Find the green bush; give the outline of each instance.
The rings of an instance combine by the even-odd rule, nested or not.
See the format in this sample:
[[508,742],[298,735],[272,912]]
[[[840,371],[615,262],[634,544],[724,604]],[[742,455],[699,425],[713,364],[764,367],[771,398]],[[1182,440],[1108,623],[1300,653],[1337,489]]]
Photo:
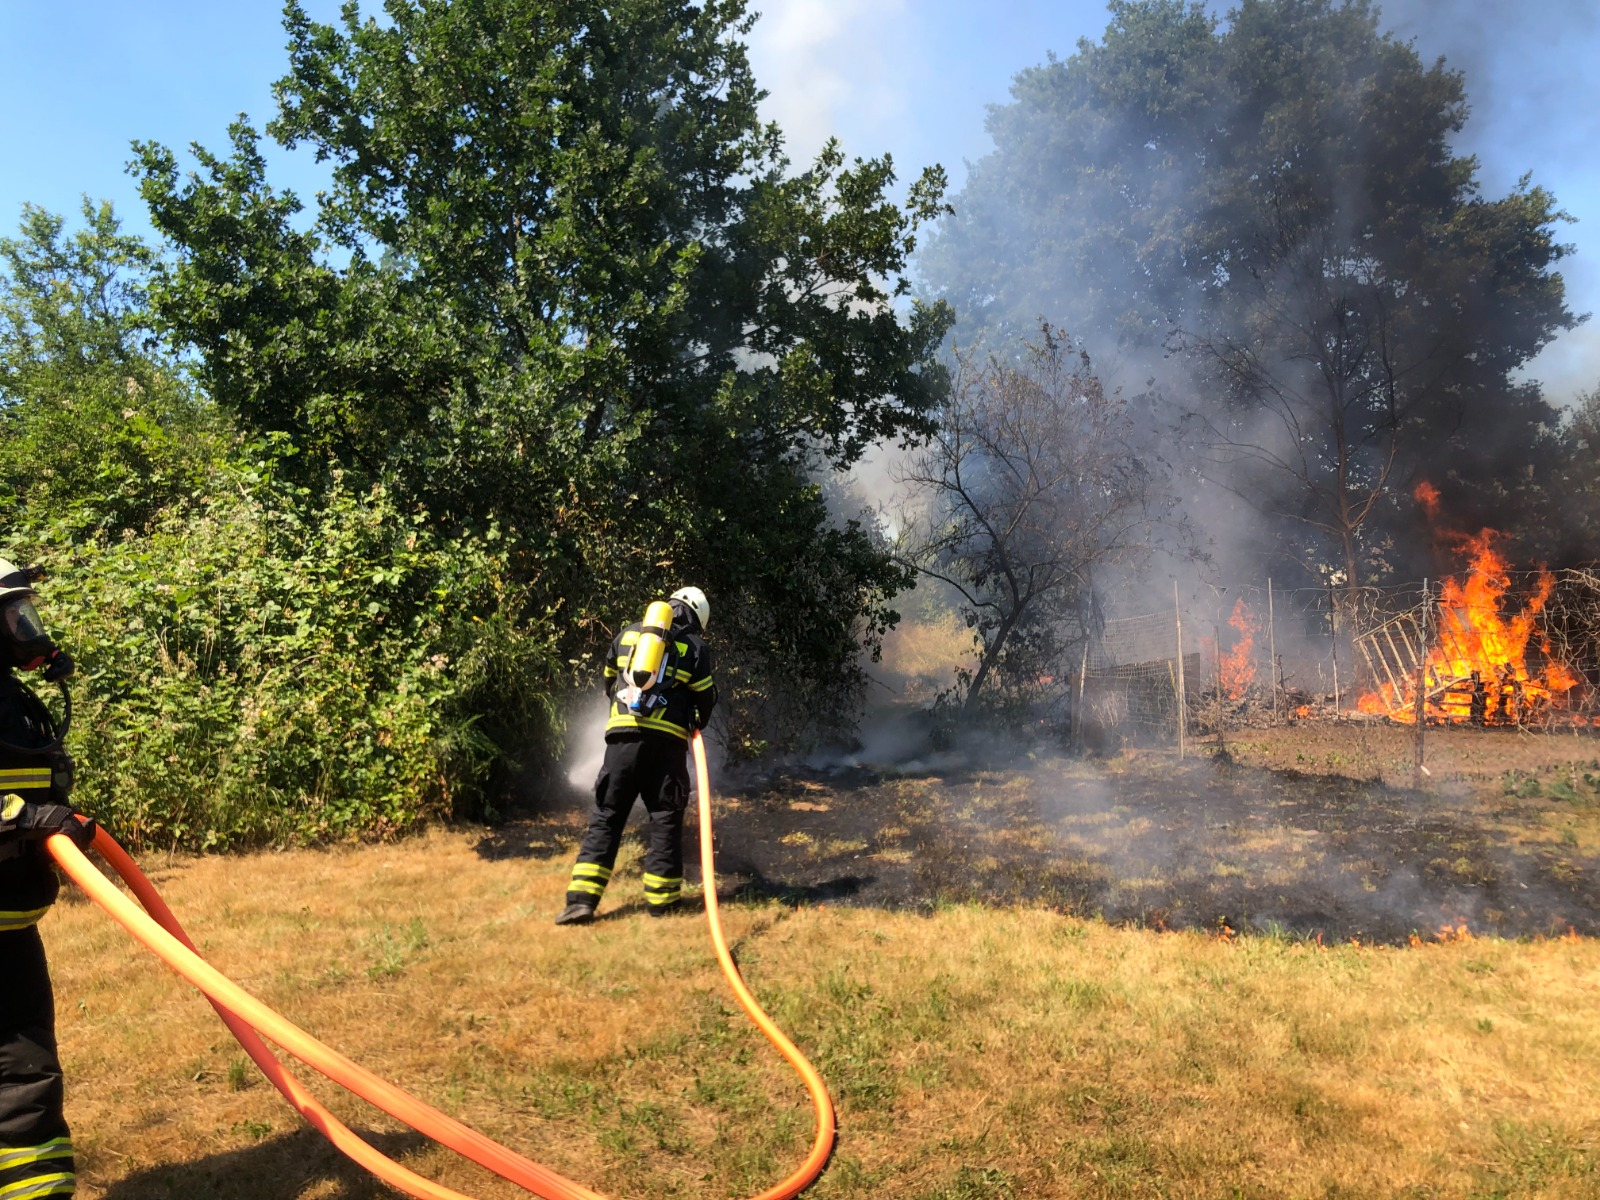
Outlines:
[[[266,458],[255,467],[222,467],[202,494],[162,512],[145,533],[36,546],[52,570],[45,596],[47,619],[80,663],[71,746],[80,763],[77,803],[135,846],[220,847],[395,834],[442,815],[481,811],[495,769],[505,769],[518,745],[551,745],[561,732],[553,697],[562,679],[548,623],[521,619],[520,596],[507,584],[497,531],[439,533],[426,511],[402,509],[381,486],[357,491],[337,480],[321,497],[282,482]],[[477,714],[495,712],[492,728]]]

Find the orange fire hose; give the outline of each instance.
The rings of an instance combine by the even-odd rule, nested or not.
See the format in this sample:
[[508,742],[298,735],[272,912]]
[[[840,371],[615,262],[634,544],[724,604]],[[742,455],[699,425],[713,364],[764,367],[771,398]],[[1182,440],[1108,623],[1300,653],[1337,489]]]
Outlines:
[[[352,1131],[314,1097],[276,1057],[252,1027],[216,999],[207,998],[238,1041],[267,1078],[308,1123],[324,1135],[342,1153],[379,1178],[421,1200],[468,1200],[472,1199],[418,1175],[378,1151]],[[130,887],[149,914],[189,950],[196,948],[159,893],[122,847],[102,829],[97,829],[94,846]],[[84,869],[93,872],[91,880],[105,881],[85,858]],[[138,910],[129,905],[129,910],[137,916]],[[118,900],[127,903],[112,889]]]
[[[258,1030],[309,1066],[428,1137],[546,1200],[604,1200],[600,1195],[504,1147],[378,1077],[309,1035],[237,986],[199,957],[175,916],[126,852],[103,829],[97,830],[94,845],[132,889],[148,912],[131,903],[63,834],[52,835],[45,845],[63,869],[89,896],[173,969],[205,994],[252,1058],[296,1110],[346,1155],[385,1182],[421,1200],[470,1200],[464,1195],[420,1177],[365,1143],[314,1098],[261,1041]],[[709,784],[703,746],[697,733],[693,741],[698,783],[702,862],[707,918],[719,963],[743,1009],[798,1073],[810,1093],[817,1116],[817,1132],[811,1151],[796,1172],[752,1200],[790,1200],[815,1180],[826,1163],[834,1141],[834,1111],[823,1080],[803,1055],[769,1018],[745,986],[725,942],[716,899]]]
[[813,1101],[816,1118],[816,1132],[811,1152],[793,1174],[752,1200],[790,1200],[811,1183],[825,1167],[835,1141],[835,1117],[832,1102],[823,1079],[804,1056],[768,1016],[745,985],[730,952],[721,927],[715,884],[715,870],[708,772],[703,744],[697,731],[692,742],[697,777],[704,901],[713,945],[727,981],[744,1010],[801,1077]]

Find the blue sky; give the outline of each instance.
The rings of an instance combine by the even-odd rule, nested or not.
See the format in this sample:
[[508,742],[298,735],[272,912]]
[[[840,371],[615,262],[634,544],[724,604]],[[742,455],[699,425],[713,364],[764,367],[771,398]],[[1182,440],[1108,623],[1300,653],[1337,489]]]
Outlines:
[[[285,68],[279,4],[254,2],[64,0],[58,7],[30,0],[0,0],[0,231],[12,231],[24,200],[74,213],[81,194],[112,199],[133,228],[147,229],[133,180],[124,173],[133,139],[223,147],[227,122],[244,110],[260,125],[272,114],[271,84]],[[795,158],[807,158],[831,132],[854,154],[892,153],[908,175],[930,162],[943,162],[959,187],[966,162],[986,152],[985,105],[1005,101],[1011,76],[1052,52],[1068,56],[1080,36],[1098,37],[1107,20],[1102,0],[756,0],[762,15],[750,46],[758,78],[770,93],[767,112],[786,129]],[[1574,311],[1600,311],[1600,153],[1600,72],[1600,7],[1589,0],[1395,0],[1384,7],[1390,27],[1416,40],[1420,52],[1466,69],[1474,110],[1463,144],[1481,158],[1484,188],[1499,195],[1529,169],[1580,222],[1563,235],[1580,249],[1564,266]],[[1599,319],[1559,340],[1533,366],[1555,400],[1600,383]],[[273,155],[273,179],[310,195],[321,176],[308,155]],[[333,19],[337,0],[306,0],[313,17]]]

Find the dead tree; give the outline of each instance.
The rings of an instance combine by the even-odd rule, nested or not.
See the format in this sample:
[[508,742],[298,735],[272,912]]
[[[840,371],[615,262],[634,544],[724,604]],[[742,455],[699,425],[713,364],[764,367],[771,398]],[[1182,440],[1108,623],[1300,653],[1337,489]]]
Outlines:
[[1059,653],[1072,641],[1062,631],[1081,625],[1097,569],[1128,558],[1149,545],[1152,523],[1170,504],[1160,493],[1159,461],[1138,451],[1127,404],[1119,393],[1107,394],[1084,352],[1073,347],[1063,333],[1046,326],[1038,343],[1026,346],[1015,364],[996,357],[959,356],[949,403],[940,415],[936,433],[898,477],[910,489],[916,517],[901,519],[900,555],[921,573],[955,588],[978,647],[978,665],[967,680],[962,716],[970,719],[993,680],[1025,686],[1057,673]]

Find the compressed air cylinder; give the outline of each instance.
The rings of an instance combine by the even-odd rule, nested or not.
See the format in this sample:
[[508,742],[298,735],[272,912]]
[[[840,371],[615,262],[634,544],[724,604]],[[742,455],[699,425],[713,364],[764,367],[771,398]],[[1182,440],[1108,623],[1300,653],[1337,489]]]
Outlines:
[[629,683],[641,690],[648,689],[658,681],[667,652],[667,643],[673,616],[671,605],[664,601],[655,601],[650,604],[646,611],[639,637],[631,653],[627,670]]

